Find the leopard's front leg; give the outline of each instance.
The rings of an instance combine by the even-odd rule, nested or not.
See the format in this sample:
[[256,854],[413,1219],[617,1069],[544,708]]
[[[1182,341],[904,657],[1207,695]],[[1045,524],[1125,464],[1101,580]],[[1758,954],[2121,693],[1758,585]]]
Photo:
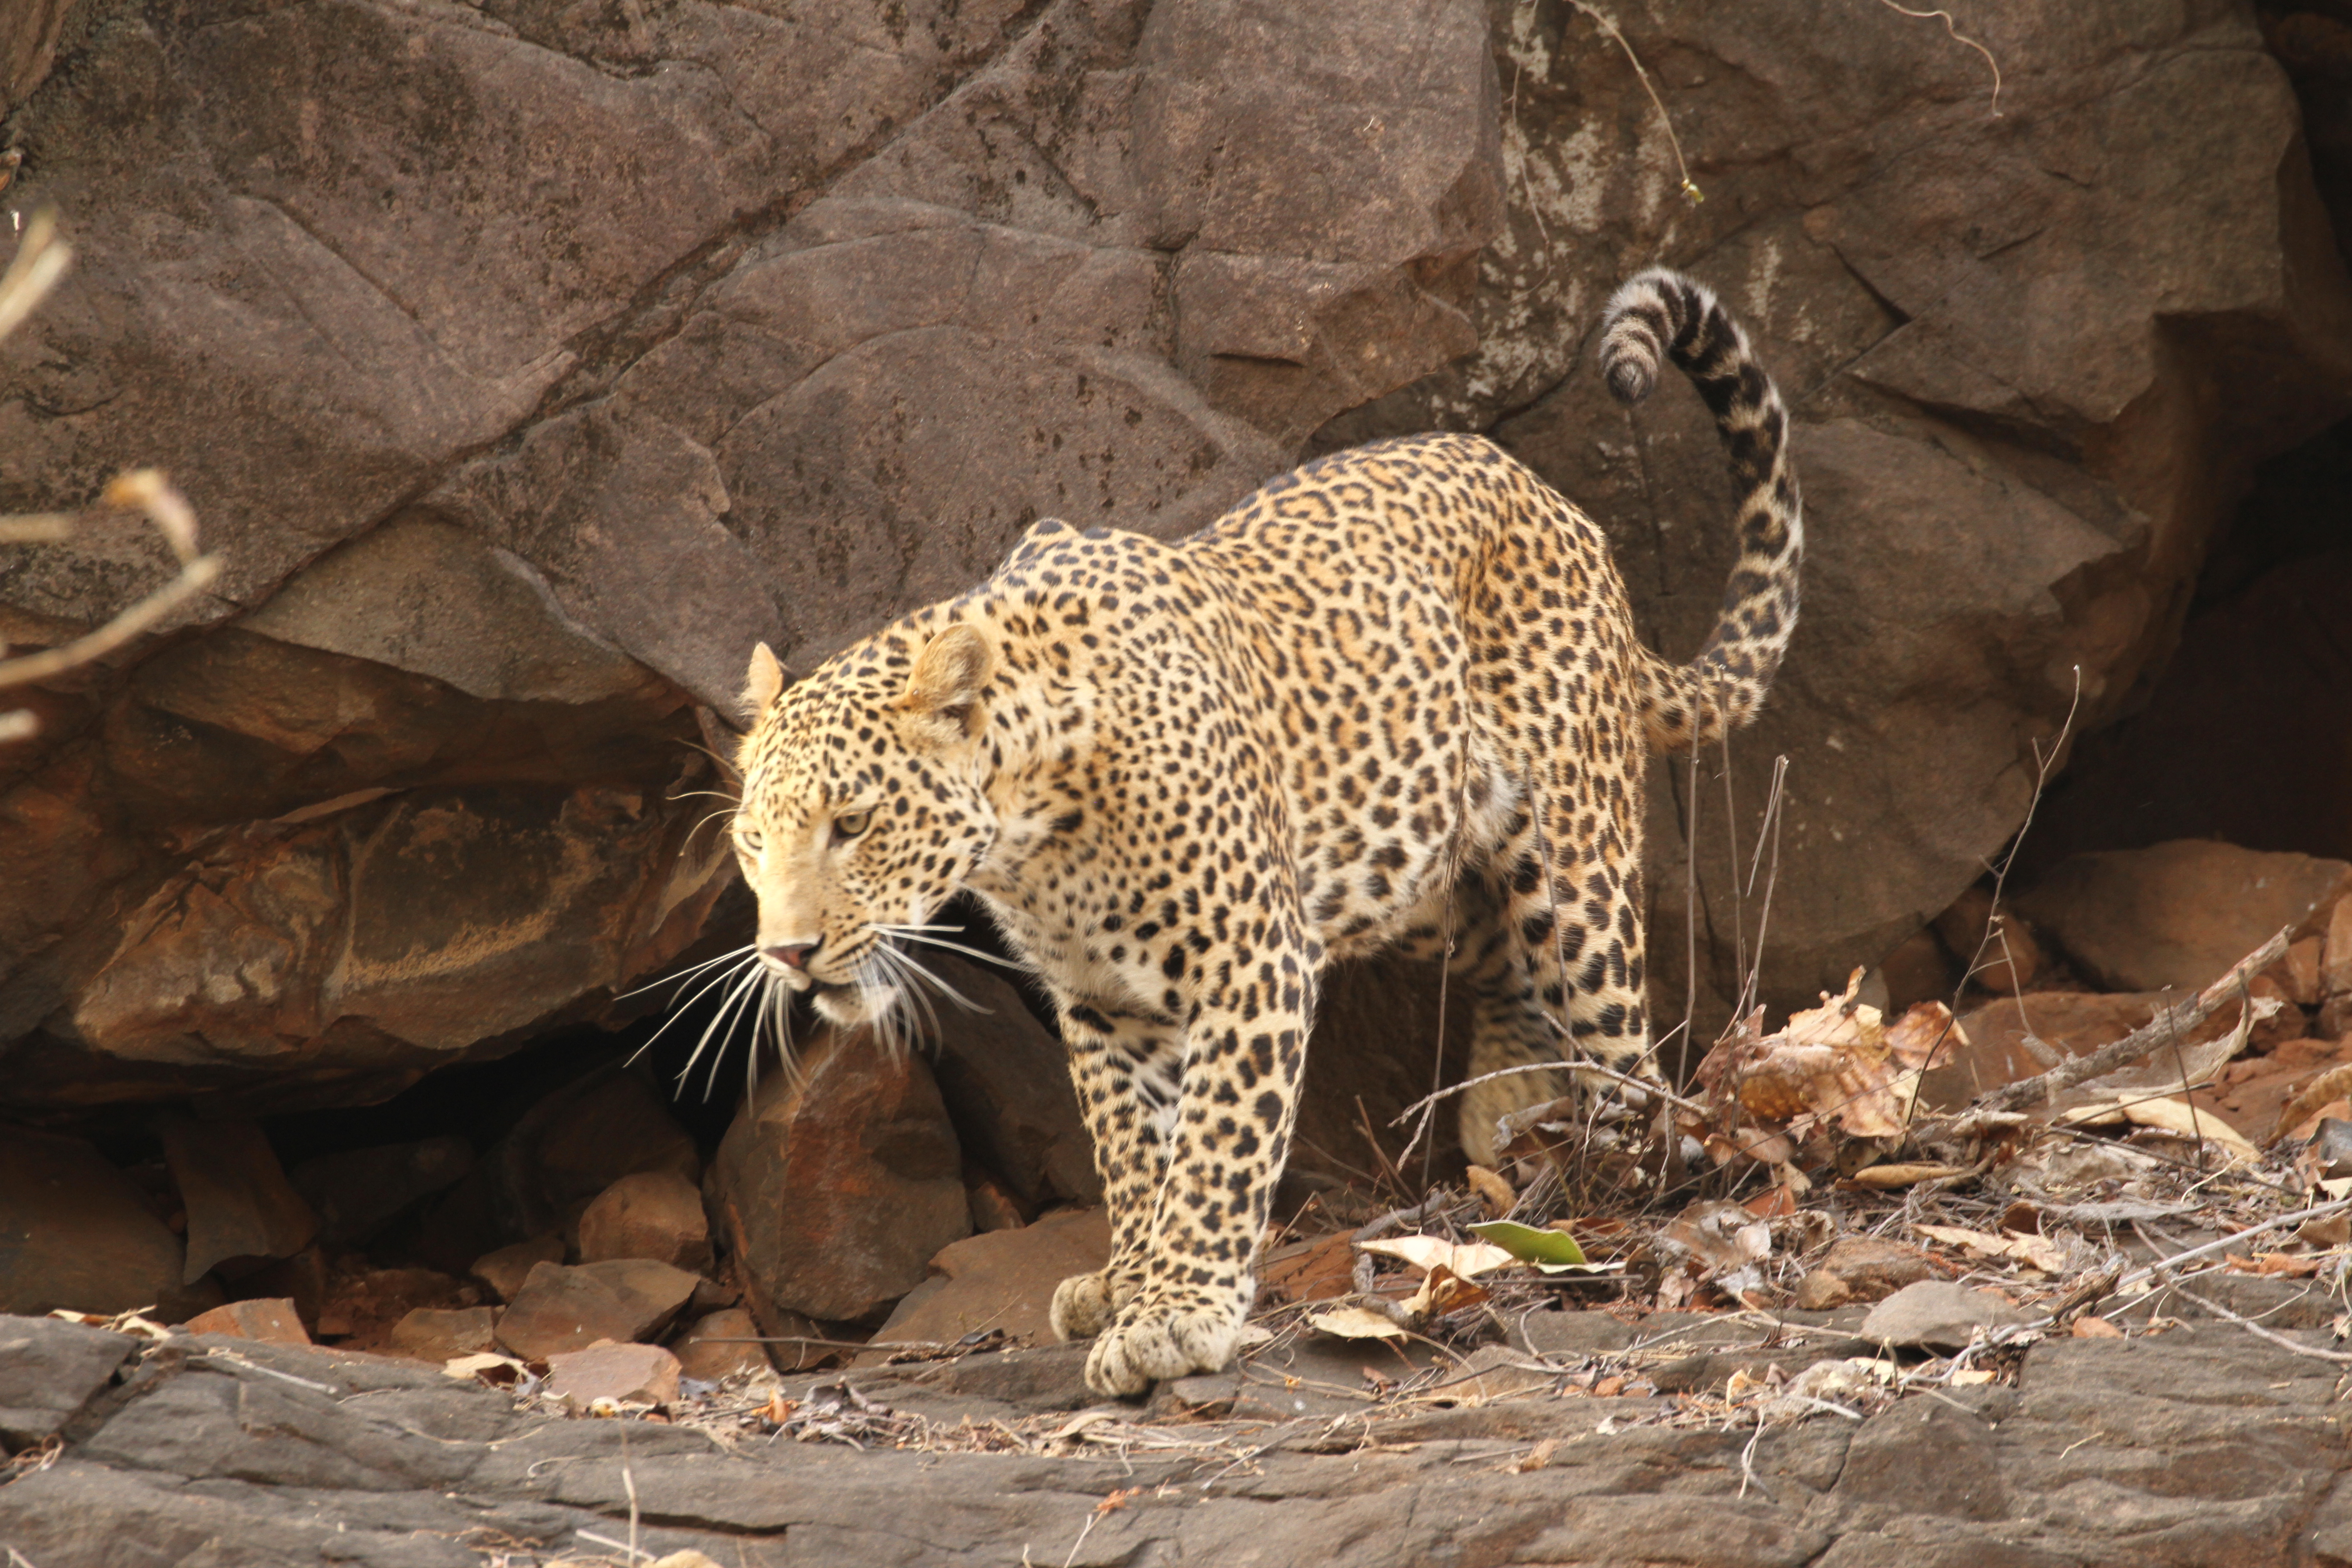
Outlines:
[[1118,1311],[1139,1293],[1150,1248],[1155,1201],[1165,1163],[1164,1124],[1171,1119],[1182,1069],[1174,1021],[1102,1007],[1057,993],[1056,1001],[1078,1101],[1092,1138],[1097,1169],[1103,1185],[1113,1240],[1112,1255],[1104,1269],[1063,1279],[1053,1297],[1048,1321],[1057,1339],[1092,1338],[1112,1324]]
[[[1270,956],[1261,948],[1247,967],[1250,978],[1223,980],[1198,1003],[1188,1024],[1181,1089],[1166,1138],[1165,1173],[1154,1208],[1140,1289],[1097,1340],[1087,1363],[1087,1381],[1098,1394],[1139,1394],[1154,1381],[1219,1370],[1231,1360],[1254,1295],[1253,1262],[1288,1149],[1309,1024],[1311,985],[1305,960],[1294,955]],[[1244,966],[1222,964],[1214,950],[1203,956],[1205,973],[1227,976]]]

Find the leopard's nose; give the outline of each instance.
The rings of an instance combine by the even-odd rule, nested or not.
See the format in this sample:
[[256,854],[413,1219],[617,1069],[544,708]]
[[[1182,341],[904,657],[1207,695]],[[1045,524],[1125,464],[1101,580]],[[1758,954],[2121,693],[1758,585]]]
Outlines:
[[762,950],[763,955],[794,970],[805,972],[808,959],[822,943],[821,936],[808,942],[765,946]]

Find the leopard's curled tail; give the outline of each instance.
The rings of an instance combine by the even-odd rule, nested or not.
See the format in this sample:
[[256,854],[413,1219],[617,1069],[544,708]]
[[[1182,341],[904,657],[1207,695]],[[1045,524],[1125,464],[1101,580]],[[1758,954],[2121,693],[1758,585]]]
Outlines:
[[1609,301],[1603,318],[1600,364],[1612,392],[1624,404],[1638,402],[1654,388],[1662,359],[1669,359],[1687,374],[1715,416],[1736,489],[1740,547],[1716,626],[1696,659],[1680,666],[1643,649],[1643,712],[1651,742],[1659,752],[1681,752],[1751,721],[1760,708],[1797,624],[1803,542],[1802,502],[1788,451],[1788,417],[1777,388],[1756,360],[1742,330],[1707,288],[1675,271],[1651,268],[1624,283]]

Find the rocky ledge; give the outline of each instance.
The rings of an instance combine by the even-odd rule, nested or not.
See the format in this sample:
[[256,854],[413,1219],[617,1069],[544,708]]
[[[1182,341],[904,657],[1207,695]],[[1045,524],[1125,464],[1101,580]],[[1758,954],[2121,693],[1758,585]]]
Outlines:
[[341,1563],[414,1568],[654,1561],[688,1552],[725,1564],[1174,1563],[1868,1565],[2335,1564],[2352,1563],[2352,1505],[2339,1379],[2347,1358],[2312,1329],[2256,1336],[2231,1323],[2164,1324],[2124,1337],[2042,1339],[1991,1358],[1975,1377],[1910,1377],[1916,1393],[1855,1393],[1868,1376],[1821,1377],[1862,1365],[1851,1325],[1831,1314],[1702,1317],[1642,1338],[1605,1313],[1549,1313],[1465,1363],[1413,1362],[1385,1347],[1276,1342],[1222,1379],[1188,1379],[1142,1406],[1097,1405],[1083,1389],[1077,1347],[1006,1352],[708,1392],[646,1419],[563,1419],[528,1391],[486,1387],[411,1361],[198,1334],[142,1339],[58,1320],[0,1318],[0,1434],[18,1451],[0,1489],[0,1549],[34,1568]]

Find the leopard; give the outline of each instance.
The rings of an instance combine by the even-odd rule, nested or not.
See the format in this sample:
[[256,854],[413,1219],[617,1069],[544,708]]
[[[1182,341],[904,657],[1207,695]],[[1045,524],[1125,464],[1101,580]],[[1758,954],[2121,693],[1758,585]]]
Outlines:
[[1324,456],[1271,479],[1201,531],[1173,542],[1108,527],[1035,521],[987,581],[907,615],[792,680],[765,643],[751,657],[731,841],[756,904],[760,975],[838,1029],[877,1024],[909,1005],[913,946],[941,939],[940,910],[969,893],[1050,1004],[1100,1176],[1112,1238],[1106,1266],[1059,1283],[1049,1321],[1062,1340],[1089,1340],[1084,1378],[1099,1395],[1122,1396],[1230,1363],[1254,1298],[1255,1261],[1290,1146],[1319,989],[1334,963],[1391,949],[1444,958],[1469,996],[1471,1075],[1522,1067],[1461,1097],[1465,1151],[1485,1156],[1499,1113],[1578,1087],[1580,1063],[1622,1082],[1659,1083],[1645,999],[1643,837],[1648,759],[1708,742],[1759,713],[1797,625],[1804,524],[1784,405],[1739,324],[1703,283],[1659,267],[1625,280],[1602,310],[1597,362],[1615,399],[1640,403],[1671,360],[1711,411],[1733,483],[1738,552],[1713,630],[1687,664],[1648,649],[1601,527],[1494,440],[1454,431],[1393,437]]

